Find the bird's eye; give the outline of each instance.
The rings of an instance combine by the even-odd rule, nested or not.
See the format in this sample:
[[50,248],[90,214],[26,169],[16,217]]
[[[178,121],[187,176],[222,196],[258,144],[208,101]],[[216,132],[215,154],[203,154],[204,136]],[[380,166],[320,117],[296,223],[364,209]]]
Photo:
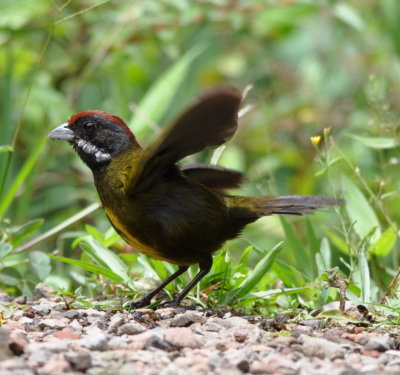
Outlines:
[[88,121],[83,124],[83,127],[86,132],[93,132],[95,129],[95,123],[90,121]]

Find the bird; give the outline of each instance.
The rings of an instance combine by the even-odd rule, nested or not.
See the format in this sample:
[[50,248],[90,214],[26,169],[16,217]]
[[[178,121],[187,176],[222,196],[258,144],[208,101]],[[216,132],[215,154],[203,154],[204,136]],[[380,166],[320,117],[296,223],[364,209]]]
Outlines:
[[106,215],[118,234],[137,251],[151,257],[177,265],[177,270],[152,291],[137,301],[131,301],[130,308],[139,308],[151,305],[152,299],[167,285],[186,271],[190,265],[199,264],[199,271],[181,292],[170,302],[169,306],[179,306],[190,291],[212,268],[213,253],[222,247],[225,242],[239,236],[244,227],[262,217],[274,214],[295,215],[311,214],[320,207],[342,205],[342,200],[328,197],[307,195],[261,196],[240,196],[228,194],[226,190],[239,187],[245,178],[243,173],[225,167],[204,163],[178,164],[183,158],[209,148],[218,147],[231,139],[238,127],[238,114],[242,101],[242,93],[233,86],[220,86],[202,94],[169,125],[165,127],[150,146],[143,148],[125,122],[119,116],[99,110],[87,110],[72,115],[67,122],[56,127],[48,135],[49,139],[69,142],[80,158],[91,170],[96,188]]

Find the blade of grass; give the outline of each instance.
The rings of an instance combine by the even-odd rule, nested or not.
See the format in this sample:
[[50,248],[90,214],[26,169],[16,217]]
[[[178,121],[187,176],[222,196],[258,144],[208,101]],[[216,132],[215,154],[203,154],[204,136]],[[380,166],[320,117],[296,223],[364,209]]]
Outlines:
[[257,284],[267,272],[268,272],[280,251],[282,250],[284,242],[282,241],[277,244],[273,249],[264,256],[256,266],[252,272],[247,276],[239,287],[239,288],[229,293],[227,293],[224,299],[224,303],[229,303],[235,298],[241,298],[247,295]]
[[379,221],[373,209],[363,194],[353,182],[347,177],[343,176],[342,180],[344,197],[346,202],[345,208],[352,222],[354,222],[354,229],[361,239],[363,239],[376,227],[376,231],[372,236],[371,241],[374,242],[381,236],[381,231]]
[[13,152],[13,148],[12,147],[7,145],[2,145],[4,146],[0,146],[0,153],[7,152]]
[[112,281],[117,283],[125,281],[119,276],[119,275],[103,267],[102,267],[85,262],[80,261],[75,259],[66,258],[66,257],[57,256],[50,254],[46,255],[52,259],[60,261],[76,266],[92,273],[99,274],[100,274],[108,278]]
[[81,247],[90,258],[97,263],[103,267],[108,269],[119,276],[123,281],[127,283],[131,281],[131,279],[128,273],[128,268],[116,254],[103,246],[93,238],[89,236],[84,238],[80,244]]
[[366,303],[370,303],[370,298],[371,284],[369,268],[364,248],[359,252],[358,259],[359,266],[361,278],[361,296],[362,302]]
[[15,197],[19,189],[26,180],[32,171],[35,166],[38,159],[44,147],[46,142],[44,137],[42,140],[27,160],[24,164],[22,168],[4,196],[0,203],[0,219],[5,214]]
[[301,269],[309,282],[314,278],[313,270],[310,266],[312,260],[311,260],[307,250],[300,241],[285,218],[280,216],[280,220],[286,236],[287,243],[293,255],[297,262],[297,268]]
[[76,214],[62,222],[53,228],[39,236],[28,242],[15,249],[12,253],[19,253],[25,251],[42,242],[51,238],[60,232],[73,225],[85,217],[96,211],[101,205],[97,202],[92,204]]
[[[47,38],[40,53],[37,64],[35,64],[33,71],[30,75],[30,81],[23,101],[11,144],[11,148],[15,150],[16,143],[23,121],[23,117],[30,95],[34,83],[34,79],[38,71],[53,34],[54,24],[53,22],[47,36]],[[0,206],[0,218],[2,217],[8,207],[2,211],[3,205],[6,206],[3,202],[7,196],[3,197],[3,193],[7,178],[13,155],[13,152],[8,152],[3,173],[1,177],[0,186],[0,198],[3,198]],[[43,148],[45,142],[45,138],[39,145],[37,149]],[[11,201],[13,198],[11,196]],[[10,201],[8,205],[12,202]]]

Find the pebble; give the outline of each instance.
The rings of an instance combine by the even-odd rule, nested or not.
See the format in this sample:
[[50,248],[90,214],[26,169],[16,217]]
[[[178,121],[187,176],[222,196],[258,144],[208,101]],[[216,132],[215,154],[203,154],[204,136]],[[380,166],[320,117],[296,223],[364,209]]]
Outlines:
[[174,346],[178,348],[183,348],[185,347],[193,349],[198,348],[202,345],[199,340],[196,336],[191,329],[180,327],[182,328],[175,327],[177,328],[170,328],[166,330],[164,335],[165,341]]
[[338,344],[322,338],[318,338],[310,337],[305,335],[301,335],[299,339],[302,346],[302,352],[307,356],[313,357],[314,356],[321,358],[328,358],[332,360],[336,358],[342,358],[345,354],[345,350]]
[[207,316],[203,311],[186,311],[169,307],[157,310],[145,309],[121,312],[103,311],[92,308],[84,309],[77,304],[71,303],[75,308],[67,310],[64,302],[43,284],[37,288],[37,299],[25,298],[13,299],[0,293],[0,304],[7,301],[7,306],[13,306],[0,330],[0,375],[159,375],[240,375],[244,374],[293,375],[375,375],[400,375],[400,335],[397,327],[385,326],[380,332],[372,327],[357,327],[347,325],[331,327],[330,323],[317,320],[305,320],[298,325],[285,316],[272,318],[258,316],[238,317],[231,313]]
[[387,335],[385,335],[381,337],[373,337],[369,339],[364,348],[367,350],[375,350],[380,352],[384,352],[391,349],[393,346],[393,342],[392,338]]
[[11,332],[7,329],[3,328],[0,327],[0,361],[8,358],[12,356],[13,353],[11,351],[9,347],[9,340]]
[[107,350],[108,345],[108,341],[106,335],[100,332],[98,333],[90,334],[85,337],[81,339],[81,342],[82,346],[87,348],[91,350],[103,351]]
[[142,333],[146,331],[147,330],[146,327],[141,324],[137,323],[128,323],[121,325],[117,330],[117,335],[121,336],[122,335],[126,334],[127,335],[134,335]]

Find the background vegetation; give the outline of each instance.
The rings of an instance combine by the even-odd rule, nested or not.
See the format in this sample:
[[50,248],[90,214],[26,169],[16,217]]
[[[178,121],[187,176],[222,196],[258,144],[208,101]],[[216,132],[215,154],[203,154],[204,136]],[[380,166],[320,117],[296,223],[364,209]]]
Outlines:
[[[397,222],[400,218],[399,137],[400,69],[400,3],[396,0],[363,0],[362,7],[358,1],[208,0],[194,2],[187,0],[140,1],[82,0],[77,1],[3,0],[0,24],[0,239],[0,286],[9,293],[30,295],[37,282],[44,281],[84,303],[89,295],[136,295],[173,270],[173,266],[149,259],[134,252],[115,235],[101,210],[97,210],[97,198],[90,172],[66,144],[46,141],[45,136],[53,127],[66,121],[72,113],[87,109],[101,109],[115,113],[124,118],[144,145],[148,145],[161,129],[198,93],[221,84],[231,84],[243,89],[250,84],[254,85],[245,102],[253,107],[242,119],[239,131],[223,150],[202,152],[191,159],[201,161],[218,160],[219,164],[247,172],[248,180],[243,188],[234,194],[319,194],[345,197],[346,208],[321,212],[309,218],[265,218],[248,227],[240,239],[231,242],[216,256],[214,268],[191,298],[205,303],[240,307],[249,311],[285,309],[304,306],[314,309],[339,298],[333,275],[339,275],[348,285],[347,298],[357,303],[384,303],[396,313],[399,306],[398,293],[399,251]],[[173,294],[188,281],[183,277],[166,291]]]

